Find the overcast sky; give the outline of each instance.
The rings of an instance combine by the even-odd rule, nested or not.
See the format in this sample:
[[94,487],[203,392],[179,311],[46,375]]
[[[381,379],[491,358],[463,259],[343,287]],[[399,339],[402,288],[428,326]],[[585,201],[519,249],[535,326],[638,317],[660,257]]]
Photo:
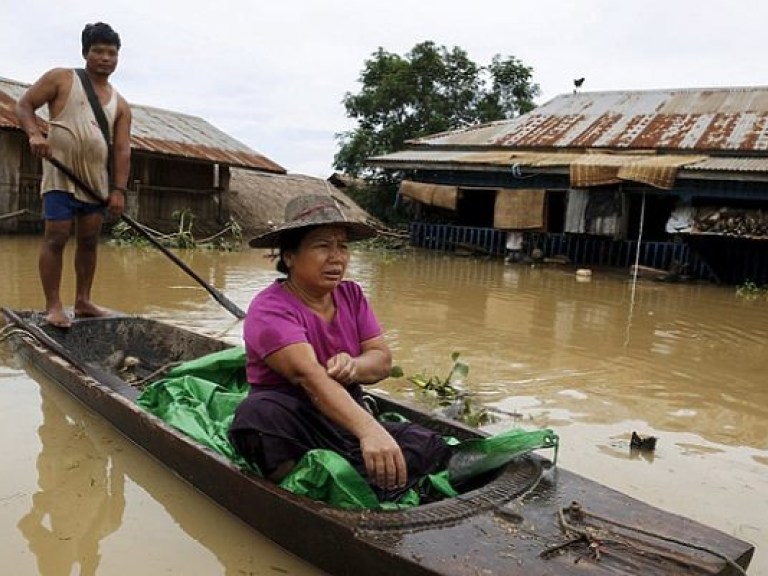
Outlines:
[[382,3],[365,0],[109,0],[8,0],[0,15],[0,76],[31,83],[48,68],[81,66],[80,34],[84,24],[100,20],[111,24],[121,36],[123,46],[113,83],[129,102],[169,109],[201,117],[293,172],[328,177],[338,145],[333,135],[353,127],[341,103],[344,93],[359,91],[358,77],[365,60],[379,47],[403,55],[422,40],[464,49],[477,64],[488,64],[494,54],[517,57],[534,70],[534,79],[541,87],[540,104],[573,89],[573,78],[586,77],[582,91],[691,87],[768,85],[766,47],[767,0],[474,0],[390,0]]

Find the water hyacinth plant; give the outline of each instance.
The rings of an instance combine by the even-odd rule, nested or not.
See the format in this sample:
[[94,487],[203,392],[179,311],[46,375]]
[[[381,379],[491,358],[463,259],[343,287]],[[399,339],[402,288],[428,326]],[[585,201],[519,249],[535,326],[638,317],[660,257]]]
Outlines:
[[[468,425],[477,427],[494,422],[496,418],[490,414],[488,410],[481,406],[477,406],[471,395],[465,388],[465,382],[469,372],[469,365],[461,361],[459,352],[453,352],[451,356],[452,366],[446,377],[421,373],[405,378],[416,386],[421,396],[434,406],[436,412],[446,417],[457,420]],[[401,368],[394,366],[391,377],[402,377],[404,374]]]

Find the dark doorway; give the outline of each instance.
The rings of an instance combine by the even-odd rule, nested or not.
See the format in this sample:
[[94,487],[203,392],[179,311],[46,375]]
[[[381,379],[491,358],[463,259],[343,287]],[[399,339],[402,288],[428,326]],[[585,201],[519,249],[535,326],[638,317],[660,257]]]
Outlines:
[[496,189],[459,189],[456,212],[457,212],[457,225],[462,226],[492,228],[494,223],[494,212],[496,193]]
[[552,233],[560,233],[564,232],[565,222],[565,216],[567,209],[567,194],[565,190],[547,190],[546,194],[545,213],[545,231]]
[[645,207],[643,211],[643,194],[627,194],[628,203],[627,238],[636,239],[639,234],[641,215],[643,220],[643,236],[646,241],[661,241],[668,240],[670,236],[666,231],[666,224],[678,200],[675,196],[645,193]]

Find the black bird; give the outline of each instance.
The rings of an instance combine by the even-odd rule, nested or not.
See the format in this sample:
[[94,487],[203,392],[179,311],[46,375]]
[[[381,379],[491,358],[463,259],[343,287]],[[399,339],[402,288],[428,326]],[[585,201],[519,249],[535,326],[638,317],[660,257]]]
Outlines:
[[584,82],[585,78],[583,76],[582,78],[576,79],[574,79],[574,85],[576,88],[580,88]]

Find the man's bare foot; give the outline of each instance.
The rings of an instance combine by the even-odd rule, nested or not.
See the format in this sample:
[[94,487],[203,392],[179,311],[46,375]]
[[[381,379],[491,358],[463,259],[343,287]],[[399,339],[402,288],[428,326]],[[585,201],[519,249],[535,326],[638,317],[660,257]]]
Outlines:
[[88,318],[107,317],[112,315],[112,312],[106,309],[97,306],[90,302],[86,302],[82,303],[76,303],[74,307],[74,312],[75,318]]
[[46,316],[46,322],[51,325],[60,328],[71,328],[71,320],[64,310],[60,308],[55,309],[49,310]]

